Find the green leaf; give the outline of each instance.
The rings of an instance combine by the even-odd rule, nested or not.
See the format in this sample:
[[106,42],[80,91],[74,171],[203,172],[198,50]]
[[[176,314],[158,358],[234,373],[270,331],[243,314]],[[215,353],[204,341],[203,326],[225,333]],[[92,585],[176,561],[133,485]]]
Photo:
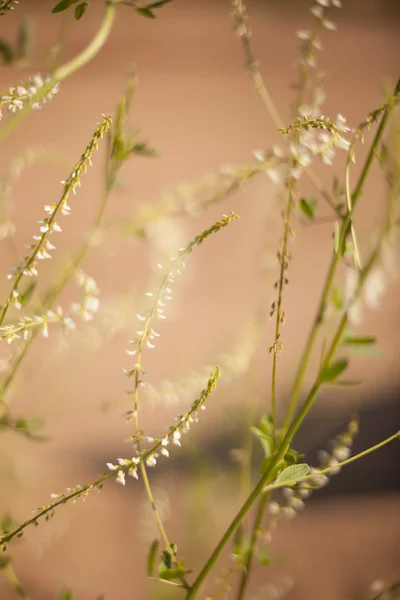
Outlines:
[[36,288],[37,284],[37,280],[30,282],[26,287],[21,294],[19,298],[20,302],[23,306],[27,304],[31,298]]
[[177,579],[182,579],[185,575],[190,573],[192,571],[182,568],[184,567],[176,567],[178,568],[168,569],[162,570],[159,574],[159,578],[167,581]]
[[79,1],[80,0],[61,0],[51,11],[52,13],[56,13],[61,12],[67,9],[71,6]]
[[33,432],[33,431],[37,431],[43,428],[45,424],[46,423],[42,420],[38,419],[33,419],[21,418],[16,421],[15,426],[17,430],[21,430]]
[[149,1],[145,3],[145,7],[151,9],[160,7],[170,2],[172,0],[149,0]]
[[299,456],[297,452],[291,449],[284,455],[284,460],[287,466],[290,466],[298,462],[298,458]]
[[278,477],[275,481],[276,484],[282,484],[293,481],[301,479],[306,476],[309,470],[309,465],[302,463],[289,466],[279,473]]
[[158,552],[159,544],[159,540],[155,539],[152,543],[150,547],[147,559],[147,573],[149,577],[151,577],[153,573],[155,561]]
[[[170,569],[172,565],[172,557],[169,551],[168,550],[164,550],[161,554],[161,562],[159,566],[159,572],[160,572],[165,569]],[[171,544],[171,549],[174,555],[175,557],[177,553],[177,548],[176,544],[172,543]]]
[[157,150],[148,146],[145,142],[138,142],[132,147],[130,151],[135,154],[148,157],[157,157],[158,155]]
[[78,5],[75,9],[75,18],[76,20],[80,20],[85,13],[88,7],[88,2],[86,1]]
[[330,365],[329,365],[322,370],[319,376],[320,382],[331,382],[335,380],[339,375],[347,369],[348,365],[348,359],[341,359]]
[[381,356],[385,352],[384,348],[376,346],[372,344],[355,344],[353,345],[349,345],[349,351],[352,355],[362,357],[370,357]]
[[155,19],[156,17],[155,15],[150,9],[146,8],[135,8],[136,12],[142,16],[152,19]]
[[344,337],[343,342],[344,344],[353,345],[371,345],[376,343],[376,338],[374,337],[358,337],[349,335]]
[[314,218],[317,204],[316,203],[315,199],[305,200],[307,199],[302,198],[299,203],[299,207],[300,209],[307,218],[312,220]]
[[258,438],[263,448],[265,456],[268,457],[271,455],[272,449],[272,440],[269,436],[265,435],[263,431],[260,429],[256,427],[252,426],[253,427],[250,427],[251,432]]
[[267,437],[272,439],[272,438],[274,431],[274,427],[271,416],[267,415],[269,416],[263,415],[260,420],[260,428],[265,435]]
[[59,598],[59,600],[74,600],[73,594],[69,589],[65,588],[64,587],[61,591]]

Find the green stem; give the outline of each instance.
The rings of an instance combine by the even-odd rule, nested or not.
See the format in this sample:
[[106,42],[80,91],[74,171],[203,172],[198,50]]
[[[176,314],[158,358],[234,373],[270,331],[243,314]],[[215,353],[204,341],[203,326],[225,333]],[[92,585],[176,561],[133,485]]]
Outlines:
[[[45,294],[40,301],[42,312],[50,308],[69,280],[72,274],[79,266],[90,248],[93,237],[99,230],[103,220],[104,214],[114,182],[112,179],[106,182],[106,186],[91,232],[83,242],[80,249],[72,260],[65,268],[61,276]],[[29,348],[39,334],[39,330],[34,330],[30,338],[25,343],[21,351],[17,357],[10,372],[5,380],[0,393],[2,399],[5,395],[25,357]]]
[[54,86],[81,68],[96,56],[96,55],[105,43],[111,32],[115,16],[115,9],[113,0],[107,0],[104,18],[102,23],[94,38],[84,50],[76,57],[56,70],[50,81],[42,86],[27,105],[4,124],[0,130],[0,142],[1,144],[15,128],[19,124],[29,115],[32,110],[32,104],[39,102],[49,93]]
[[261,498],[256,513],[252,530],[249,549],[246,557],[245,566],[241,576],[237,596],[237,600],[242,600],[249,580],[253,563],[255,549],[262,523],[265,508],[267,505],[271,494],[264,493]]
[[282,306],[283,288],[285,280],[285,273],[288,263],[288,253],[287,251],[289,236],[291,232],[290,224],[290,220],[294,204],[294,198],[293,189],[289,188],[289,197],[286,211],[284,217],[285,224],[281,250],[279,255],[280,265],[280,272],[278,286],[278,295],[276,309],[275,332],[275,341],[273,347],[273,361],[272,368],[271,391],[271,413],[272,427],[275,440],[276,416],[276,382],[277,360],[277,354],[279,350],[280,340],[280,329],[282,314]]
[[229,526],[209,558],[188,592],[185,600],[190,600],[194,598],[202,583],[213,567],[220,555],[222,551],[249,511],[253,504],[263,491],[265,486],[269,484],[274,474],[275,468],[280,460],[282,460],[290,445],[293,438],[313,404],[320,388],[323,382],[321,378],[321,373],[328,367],[339,344],[345,328],[347,324],[347,316],[345,313],[342,318],[317,377],[303,405],[295,419],[287,431],[276,453],[267,470],[263,475]]
[[[276,414],[276,385],[277,355],[278,349],[275,345],[279,344],[281,319],[282,315],[282,306],[283,288],[287,263],[287,250],[290,231],[290,220],[294,204],[294,196],[293,189],[290,188],[288,203],[284,216],[285,224],[280,257],[280,273],[278,287],[278,296],[276,310],[275,333],[275,341],[273,355],[271,389],[271,417],[273,434],[275,444]],[[263,516],[265,506],[268,501],[268,495],[263,495],[257,510],[252,530],[250,546],[246,557],[245,566],[241,574],[238,595],[238,600],[243,598],[250,573],[252,565],[255,547]]]
[[314,473],[305,476],[300,479],[288,481],[267,486],[264,490],[264,493],[285,487],[289,487],[315,479],[316,475],[323,475],[328,474],[351,463],[356,461],[381,448],[400,437],[400,430],[373,446],[345,460],[327,468],[318,470],[318,474]]
[[[347,236],[351,227],[353,211],[361,195],[365,181],[371,166],[379,144],[382,138],[385,128],[394,105],[389,105],[383,114],[368,154],[365,161],[355,188],[351,196],[351,201],[352,211],[348,211],[343,221],[340,234],[339,247],[338,252],[333,254],[322,295],[315,319],[306,344],[299,366],[296,376],[291,398],[284,420],[283,426],[284,430],[287,430],[294,414],[300,394],[304,377],[313,348],[320,326],[321,326],[336,272],[344,247]],[[400,93],[400,78],[394,90],[394,97]]]

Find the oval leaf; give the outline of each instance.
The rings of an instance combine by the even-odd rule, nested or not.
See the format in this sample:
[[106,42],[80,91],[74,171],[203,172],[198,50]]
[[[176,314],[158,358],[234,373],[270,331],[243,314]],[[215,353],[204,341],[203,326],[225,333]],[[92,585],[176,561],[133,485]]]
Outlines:
[[299,203],[299,207],[303,213],[307,218],[312,219],[314,218],[316,208],[316,204],[314,200],[307,200],[303,198],[302,198]]
[[147,559],[147,573],[149,577],[151,577],[153,573],[154,567],[155,562],[158,551],[159,545],[159,540],[155,539],[152,543],[150,547]]
[[72,5],[78,2],[80,0],[61,0],[51,11],[52,13],[56,13],[61,12],[67,9]]
[[88,2],[84,2],[80,4],[75,8],[75,18],[76,20],[80,20],[81,18],[85,13],[88,7]]
[[341,359],[330,365],[324,368],[321,372],[319,378],[321,382],[331,382],[335,380],[342,372],[344,372],[348,365],[348,359]]
[[277,484],[284,484],[288,482],[293,482],[297,480],[301,479],[306,476],[309,470],[309,466],[303,462],[298,464],[289,466],[282,471],[278,476],[275,482]]
[[374,337],[359,337],[351,336],[349,335],[344,338],[343,342],[344,344],[355,345],[366,345],[375,344],[376,342],[376,338]]

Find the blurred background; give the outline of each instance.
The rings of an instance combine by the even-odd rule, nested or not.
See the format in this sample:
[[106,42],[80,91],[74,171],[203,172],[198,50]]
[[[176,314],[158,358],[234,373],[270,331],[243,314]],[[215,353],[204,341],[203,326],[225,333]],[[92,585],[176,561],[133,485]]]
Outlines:
[[[46,441],[35,442],[2,430],[0,440],[0,512],[22,522],[33,509],[50,501],[50,493],[95,480],[109,462],[132,453],[124,439],[132,433],[122,414],[130,408],[122,368],[130,366],[123,349],[139,327],[135,315],[146,307],[145,292],[158,285],[157,265],[231,209],[241,217],[191,255],[186,271],[176,284],[157,348],[144,356],[153,390],[145,391],[140,425],[148,435],[158,436],[195,398],[216,363],[224,375],[193,433],[150,473],[157,503],[171,537],[193,570],[199,569],[240,505],[239,471],[231,450],[242,447],[248,419],[269,411],[273,322],[257,323],[261,293],[267,306],[275,299],[276,257],[282,226],[277,188],[262,174],[204,211],[199,204],[219,182],[221,166],[252,163],[254,151],[282,143],[247,75],[239,39],[234,35],[229,2],[176,0],[158,10],[156,20],[142,18],[125,6],[118,7],[116,25],[102,52],[88,65],[61,85],[60,92],[44,109],[31,115],[1,146],[1,175],[4,179],[15,159],[29,147],[43,158],[16,177],[12,192],[12,219],[16,226],[15,247],[21,253],[35,231],[44,206],[60,199],[60,180],[65,179],[89,140],[102,113],[114,113],[130,68],[136,68],[139,80],[130,121],[139,138],[158,150],[159,158],[133,158],[123,170],[106,212],[107,227],[99,245],[89,253],[81,266],[101,288],[101,308],[95,320],[78,328],[67,340],[54,328],[48,340],[39,340],[21,368],[8,397],[14,416],[43,420]],[[276,598],[280,588],[290,600],[367,598],[372,580],[400,578],[400,474],[398,442],[336,475],[327,488],[316,494],[295,521],[281,520],[272,540],[273,566],[256,568],[248,598]],[[111,600],[179,598],[179,593],[146,580],[146,553],[157,532],[140,483],[129,481],[125,489],[113,481],[83,502],[59,508],[53,520],[26,531],[24,539],[9,545],[15,569],[33,600],[55,599],[64,584],[81,600],[92,599],[101,593]],[[400,6],[398,0],[346,0],[333,16],[339,31],[324,31],[318,61],[325,73],[326,115],[343,114],[353,127],[381,102],[399,77]],[[378,311],[366,310],[359,333],[378,336],[378,351],[373,356],[351,357],[351,379],[363,379],[360,387],[325,389],[295,445],[315,465],[318,450],[347,425],[351,412],[360,413],[361,430],[355,452],[375,443],[399,429],[399,283],[394,280]],[[333,221],[311,226],[297,221],[284,308],[288,319],[281,333],[284,350],[278,361],[278,399],[283,414],[303,345],[315,313],[332,249]],[[269,90],[285,123],[289,123],[298,43],[296,32],[311,27],[310,3],[297,0],[261,1],[248,3],[254,50]],[[28,65],[1,68],[2,90],[36,72],[46,73],[45,52],[63,39],[62,62],[81,51],[99,28],[104,3],[91,1],[87,15],[80,21],[50,12],[55,2],[29,1],[0,19],[1,38],[12,43],[24,18],[32,19],[34,45]],[[54,258],[41,268],[41,286],[48,284],[90,227],[102,193],[105,149],[102,144],[78,194],[71,199],[72,215],[63,221]],[[387,190],[379,168],[373,168],[358,219],[361,248],[368,250],[384,214]],[[5,277],[15,260],[12,246],[3,240],[0,261],[3,297],[9,292]],[[315,166],[328,190],[334,174],[344,181],[344,157],[339,155],[334,167]],[[230,565],[227,551],[199,598],[215,591],[222,567]],[[14,349],[3,342],[0,367],[5,375]],[[0,581],[0,599],[15,597],[3,577]],[[72,285],[59,300],[64,307],[77,295]],[[360,147],[352,182],[366,150]],[[310,368],[304,391],[316,373]],[[315,193],[304,180],[303,194]],[[329,215],[328,207],[320,203],[322,216]]]

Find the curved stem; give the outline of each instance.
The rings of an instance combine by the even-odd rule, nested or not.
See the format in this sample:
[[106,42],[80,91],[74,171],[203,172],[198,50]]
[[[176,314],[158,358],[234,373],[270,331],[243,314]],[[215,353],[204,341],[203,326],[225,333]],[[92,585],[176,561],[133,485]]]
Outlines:
[[[284,420],[283,428],[287,430],[294,414],[300,394],[304,377],[317,335],[319,328],[322,323],[329,296],[334,280],[340,257],[343,252],[346,239],[351,227],[353,211],[361,196],[365,182],[371,166],[379,144],[381,140],[387,123],[394,106],[389,104],[383,114],[369,151],[360,174],[355,188],[351,196],[351,201],[352,211],[348,211],[343,221],[340,234],[339,245],[338,252],[333,254],[316,316],[303,353],[296,376],[291,398]],[[400,79],[394,89],[394,97],[400,93]]]
[[272,347],[273,357],[271,391],[271,418],[273,431],[275,436],[276,420],[276,381],[277,359],[277,355],[280,345],[280,326],[283,318],[282,307],[283,288],[285,280],[285,271],[288,265],[288,243],[291,232],[290,221],[291,216],[294,205],[294,195],[291,183],[290,185],[289,196],[286,212],[284,214],[284,233],[282,241],[282,246],[279,254],[280,266],[280,273],[278,283],[278,295],[276,307],[275,334],[275,341]]
[[322,364],[321,369],[317,376],[304,404],[293,422],[290,426],[268,468],[240,509],[224,534],[188,592],[186,600],[193,599],[204,580],[215,564],[225,546],[245,517],[254,503],[263,491],[266,485],[270,484],[276,467],[279,461],[283,458],[289,447],[294,436],[313,404],[320,388],[323,382],[319,375],[328,367],[339,344],[345,328],[347,324],[347,315],[343,315],[342,319],[339,325],[328,352]]
[[[92,231],[83,242],[80,248],[74,257],[64,270],[61,276],[43,296],[40,301],[41,308],[44,311],[50,308],[69,280],[72,274],[79,266],[90,248],[92,238],[99,230],[101,226],[105,211],[114,182],[108,182],[92,227]],[[29,348],[39,334],[39,330],[34,330],[30,338],[26,340],[21,352],[18,355],[5,381],[1,390],[0,395],[3,398],[14,378],[26,355]]]
[[0,143],[4,141],[7,137],[15,128],[19,124],[29,115],[32,110],[32,104],[39,102],[49,93],[54,86],[85,65],[96,55],[105,43],[111,32],[115,15],[115,9],[113,0],[107,0],[104,18],[102,23],[94,38],[84,50],[76,57],[55,71],[50,81],[42,86],[38,91],[31,99],[30,103],[17,113],[0,128]]

